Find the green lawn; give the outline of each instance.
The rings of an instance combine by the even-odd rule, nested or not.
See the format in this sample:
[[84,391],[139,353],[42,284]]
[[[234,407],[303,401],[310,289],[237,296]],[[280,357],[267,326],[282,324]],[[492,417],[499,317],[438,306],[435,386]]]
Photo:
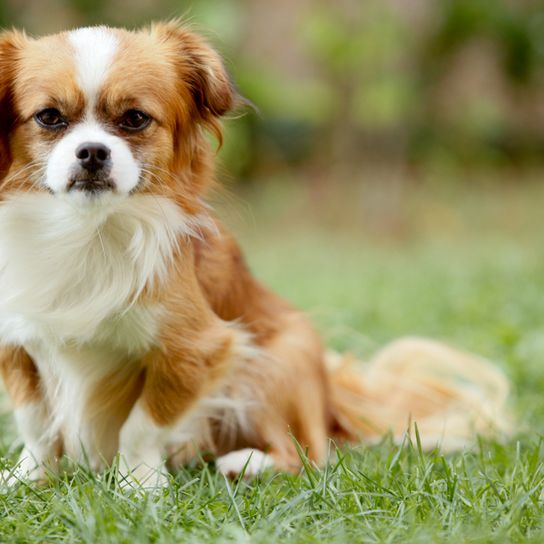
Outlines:
[[[364,358],[391,339],[410,333],[431,336],[485,355],[502,367],[513,382],[512,412],[518,419],[519,434],[504,443],[482,441],[471,450],[444,457],[439,452],[421,453],[416,444],[392,445],[386,438],[381,445],[340,451],[335,462],[320,470],[309,470],[299,477],[270,474],[251,482],[228,483],[210,467],[186,470],[172,477],[170,488],[159,494],[146,496],[122,494],[116,487],[110,473],[98,478],[81,469],[42,488],[24,485],[0,493],[0,542],[323,542],[442,541],[461,542],[544,541],[543,455],[544,391],[544,233],[541,209],[544,193],[537,185],[450,189],[416,188],[398,198],[394,210],[377,195],[370,203],[355,190],[338,188],[316,196],[309,190],[287,191],[283,185],[266,185],[253,194],[228,199],[228,218],[239,233],[255,273],[309,313],[332,347],[351,350]],[[16,457],[9,415],[1,417],[0,455],[8,467]]]

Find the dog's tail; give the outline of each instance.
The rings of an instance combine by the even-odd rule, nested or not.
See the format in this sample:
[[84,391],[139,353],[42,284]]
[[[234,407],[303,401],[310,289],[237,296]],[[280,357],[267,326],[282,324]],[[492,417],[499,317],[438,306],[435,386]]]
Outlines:
[[405,338],[394,342],[381,350],[368,364],[360,366],[350,357],[332,353],[327,354],[334,433],[337,440],[358,441],[375,441],[389,431],[399,443],[415,422],[423,448],[428,449],[438,446],[444,451],[452,451],[473,444],[477,435],[492,436],[509,433],[513,422],[505,410],[510,384],[501,371],[486,360],[454,349],[435,341],[417,338]]

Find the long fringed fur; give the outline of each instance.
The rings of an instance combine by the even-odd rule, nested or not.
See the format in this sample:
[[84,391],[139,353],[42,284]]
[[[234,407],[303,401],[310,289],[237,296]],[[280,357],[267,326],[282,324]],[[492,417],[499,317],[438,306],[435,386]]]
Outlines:
[[488,436],[506,435],[511,431],[512,423],[506,409],[506,402],[509,392],[509,381],[498,368],[483,358],[457,350],[438,342],[420,338],[403,338],[385,347],[367,364],[359,367],[351,357],[330,352],[327,356],[327,365],[331,387],[331,404],[338,440],[374,442],[390,431],[396,441],[400,442],[415,422],[425,450],[439,446],[445,452],[470,447],[477,435]]
[[[99,327],[107,318],[127,310],[147,285],[162,281],[167,275],[179,238],[198,235],[198,228],[206,223],[203,216],[188,216],[167,199],[151,195],[134,195],[129,199],[113,198],[98,205],[79,206],[71,201],[45,193],[13,195],[0,204],[0,230],[11,234],[0,241],[0,330],[4,341],[25,342],[27,336],[36,335],[37,324],[30,331],[28,323],[38,323],[43,336],[62,342],[68,339],[82,342],[94,337]],[[13,314],[25,317],[24,321],[12,318]]]

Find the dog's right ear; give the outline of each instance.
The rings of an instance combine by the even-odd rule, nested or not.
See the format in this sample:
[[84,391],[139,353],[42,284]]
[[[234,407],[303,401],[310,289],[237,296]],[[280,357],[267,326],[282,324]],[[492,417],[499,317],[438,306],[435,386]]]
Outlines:
[[224,66],[220,55],[208,44],[204,38],[194,32],[178,19],[167,23],[158,23],[151,28],[164,40],[173,44],[180,81],[189,88],[196,120],[202,123],[217,136],[218,140],[222,141],[221,130],[219,119],[234,108],[238,104],[243,102],[239,96]]
[[8,31],[0,33],[0,181],[4,177],[9,169],[12,159],[9,144],[9,135],[15,120],[13,105],[12,87],[15,75],[15,68],[17,53],[25,38],[24,34],[14,31]]

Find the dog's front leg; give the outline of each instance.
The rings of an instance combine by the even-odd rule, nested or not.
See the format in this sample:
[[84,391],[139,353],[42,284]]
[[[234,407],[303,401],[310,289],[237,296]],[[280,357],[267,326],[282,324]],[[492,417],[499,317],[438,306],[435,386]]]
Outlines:
[[121,469],[126,482],[136,482],[145,486],[163,485],[167,482],[164,460],[168,443],[179,439],[178,432],[183,429],[184,440],[188,443],[198,442],[198,436],[192,436],[191,422],[199,416],[203,400],[218,389],[236,364],[254,356],[256,352],[251,346],[248,334],[233,325],[221,320],[211,309],[199,285],[195,272],[192,242],[181,243],[176,265],[172,268],[169,281],[160,292],[150,295],[152,303],[161,305],[163,311],[158,329],[155,347],[144,357],[143,364],[145,376],[142,392],[120,432],[119,444]]
[[163,451],[168,431],[153,415],[144,399],[140,398],[134,406],[128,418],[121,429],[119,445],[120,455],[120,474],[122,478],[121,487],[141,486],[146,487],[161,487],[167,484],[167,474],[163,459]]
[[[228,373],[237,362],[252,356],[253,352],[246,334],[215,317],[211,324],[192,334],[187,334],[187,329],[181,334],[165,334],[161,340],[161,345],[145,357],[145,380],[141,396],[135,404],[120,433],[120,452],[121,474],[126,485],[138,484],[147,487],[155,487],[167,484],[167,475],[164,463],[165,449],[177,431],[199,415],[200,401],[217,390]],[[187,441],[197,440],[196,436]]]
[[24,444],[17,463],[13,469],[3,471],[0,477],[1,482],[11,485],[24,480],[45,480],[47,466],[54,467],[60,454],[59,440],[48,434],[49,417],[47,405],[43,396],[38,372],[33,361],[26,351],[20,347],[5,347],[0,350],[0,370],[7,390],[14,408],[14,416],[17,428]]

